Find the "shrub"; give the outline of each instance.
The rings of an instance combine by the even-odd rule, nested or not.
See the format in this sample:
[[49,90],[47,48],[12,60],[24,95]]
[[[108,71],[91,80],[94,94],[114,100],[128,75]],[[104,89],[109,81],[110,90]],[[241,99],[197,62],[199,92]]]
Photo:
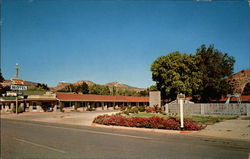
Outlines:
[[137,107],[135,107],[131,109],[131,113],[135,113],[138,114],[139,110]]
[[62,104],[60,106],[60,112],[64,112],[63,108],[64,108]]
[[121,107],[121,111],[123,111],[127,109],[125,108],[127,107],[123,106]]
[[131,113],[138,114],[139,110],[137,107],[132,107],[134,108],[128,107],[127,109],[122,111],[123,114],[129,115]]
[[[115,125],[119,126],[136,127],[153,128],[164,129],[175,130],[179,130],[181,129],[180,124],[180,120],[173,117],[172,117],[168,119],[164,119],[156,116],[152,117],[128,117],[116,115],[100,115],[94,119],[93,123],[96,123],[106,125]],[[204,128],[206,127],[201,125],[200,125],[193,121],[189,119],[185,119],[184,124],[184,129],[187,130],[200,130]]]
[[154,107],[146,107],[145,109],[147,113],[155,113],[156,112]]
[[125,110],[121,113],[128,115],[129,115],[130,111],[129,110]]
[[139,112],[145,112],[146,108],[145,110],[145,106],[139,106],[138,108]]
[[[23,113],[25,111],[24,107],[18,106],[17,112],[19,113]],[[16,113],[16,106],[12,108],[12,112]]]
[[88,111],[95,111],[95,108],[89,107],[85,110]]
[[110,115],[104,114],[106,115],[100,115],[95,118],[93,122],[94,123],[101,124],[106,123],[106,120],[110,118]]

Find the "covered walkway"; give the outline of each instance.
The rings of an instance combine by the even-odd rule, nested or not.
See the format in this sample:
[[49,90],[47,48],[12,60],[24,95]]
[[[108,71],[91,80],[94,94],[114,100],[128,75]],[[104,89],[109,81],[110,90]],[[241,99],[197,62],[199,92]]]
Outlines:
[[103,95],[83,94],[62,93],[61,93],[57,93],[56,96],[60,106],[64,108],[71,108],[75,109],[82,108],[84,110],[88,108],[98,109],[98,108],[103,110],[113,108],[111,109],[116,109],[121,108],[127,106],[148,106],[149,104],[149,98],[147,97],[141,97],[123,96],[119,96]]

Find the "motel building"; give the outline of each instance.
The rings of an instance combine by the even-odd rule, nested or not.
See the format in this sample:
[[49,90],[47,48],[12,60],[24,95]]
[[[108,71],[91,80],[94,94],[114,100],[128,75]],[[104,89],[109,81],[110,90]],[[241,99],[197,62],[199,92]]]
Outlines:
[[[77,111],[96,110],[108,110],[119,109],[123,107],[134,106],[149,106],[149,97],[120,96],[102,95],[86,94],[66,93],[55,93],[47,92],[43,94],[31,95],[22,96],[24,97],[18,99],[18,105],[25,108],[25,112],[59,112],[60,109],[66,112],[77,110]],[[16,97],[11,97],[5,96],[7,97],[0,97],[0,108],[2,112],[11,112],[15,106],[16,102]]]

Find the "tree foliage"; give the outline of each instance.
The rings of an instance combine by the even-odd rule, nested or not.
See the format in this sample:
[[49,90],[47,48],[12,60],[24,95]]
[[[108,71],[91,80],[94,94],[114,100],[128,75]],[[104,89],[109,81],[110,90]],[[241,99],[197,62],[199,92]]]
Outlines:
[[183,93],[187,96],[192,96],[194,100],[198,100],[205,102],[207,102],[213,99],[218,99],[222,96],[228,94],[226,93],[231,93],[232,89],[230,85],[226,82],[225,77],[229,76],[232,74],[234,62],[235,62],[234,58],[225,53],[222,53],[216,49],[211,44],[208,48],[203,44],[197,51],[195,55],[190,55],[176,51],[169,54],[165,56],[160,56],[152,63],[151,68],[152,74],[152,78],[156,83],[157,90],[160,90],[163,98],[175,100],[178,93]]
[[94,84],[90,86],[89,89],[89,93],[91,94],[106,95],[110,95],[110,91],[108,86],[104,86],[96,84]]
[[148,92],[153,91],[157,91],[157,86],[155,85],[151,85],[151,86],[147,88],[147,90]]
[[70,84],[63,88],[63,89],[57,91],[60,92],[73,92],[77,93],[88,94],[89,92],[89,86],[84,82],[80,83],[82,84],[76,85]]
[[31,91],[48,91],[49,90],[49,86],[48,88],[47,84],[37,83],[39,84],[35,85],[28,86],[28,90]]
[[243,91],[242,95],[250,95],[250,83],[247,83],[245,86],[245,87]]
[[193,92],[198,90],[201,83],[200,76],[201,78],[201,73],[200,73],[196,64],[195,56],[186,54],[182,54],[179,52],[173,52],[165,56],[162,56],[156,59],[151,66],[152,76],[153,80],[156,81],[156,85],[157,89],[161,91],[162,98],[175,99],[178,93],[183,93],[187,95],[188,96],[192,96]]
[[1,72],[0,73],[0,82],[3,82],[5,80]]
[[38,83],[36,87],[38,87],[42,88],[42,89],[47,91],[48,89],[49,91],[49,87],[46,85],[48,84]]
[[2,94],[3,94],[10,89],[8,88],[10,87],[4,87],[1,83],[5,80],[4,77],[3,78],[1,71],[0,73],[0,96],[2,96]]
[[10,86],[4,86],[0,84],[0,96],[3,96],[1,95],[6,93],[6,91],[10,91]]
[[120,88],[115,87],[117,86],[113,86],[112,89],[111,95],[124,96],[136,96],[143,97],[148,96],[149,93],[148,90],[136,91],[128,89]]
[[75,92],[84,94],[88,94],[89,92],[89,88],[86,82],[82,82],[82,84],[76,86],[75,91]]
[[197,93],[201,98],[201,101],[206,102],[207,102],[213,99],[220,99],[221,97],[232,93],[232,87],[228,82],[227,83],[225,78],[229,76],[233,73],[233,68],[235,61],[234,57],[230,56],[226,53],[223,53],[216,49],[215,49],[213,45],[211,45],[207,47],[203,44],[201,47],[197,49],[196,56],[196,61],[198,61],[198,65],[199,69],[202,74],[202,79],[201,77],[202,82]]

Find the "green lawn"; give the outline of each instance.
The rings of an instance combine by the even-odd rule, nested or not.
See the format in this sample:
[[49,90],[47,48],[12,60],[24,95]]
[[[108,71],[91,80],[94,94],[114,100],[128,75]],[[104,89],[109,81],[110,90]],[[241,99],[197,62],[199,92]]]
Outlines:
[[[184,118],[188,118],[200,124],[211,125],[215,123],[220,122],[225,120],[236,119],[239,117],[237,116],[233,116],[217,115],[188,115],[184,116]],[[152,113],[139,112],[141,113],[135,114],[130,114],[129,116],[132,117],[149,117],[156,116],[161,117],[165,119],[168,119],[170,117],[174,117],[179,118],[179,116],[172,116],[160,114]],[[121,115],[126,116],[127,116],[129,115],[124,114]]]

